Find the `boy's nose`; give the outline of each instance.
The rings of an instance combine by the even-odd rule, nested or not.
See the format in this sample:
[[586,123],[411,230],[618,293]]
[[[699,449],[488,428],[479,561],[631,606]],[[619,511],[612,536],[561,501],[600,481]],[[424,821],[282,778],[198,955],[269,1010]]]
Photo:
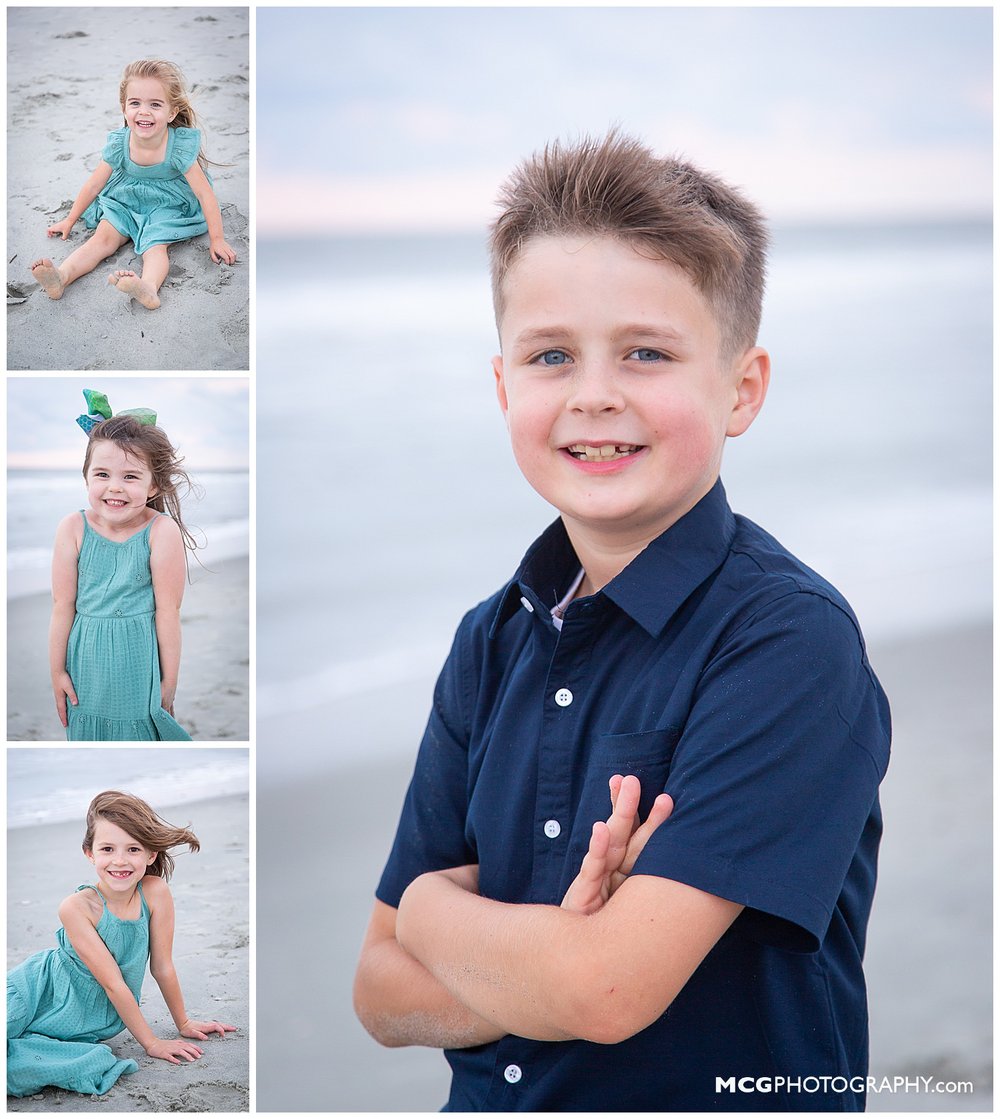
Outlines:
[[592,414],[622,411],[625,405],[616,371],[604,362],[579,362],[571,380],[567,407],[572,410]]

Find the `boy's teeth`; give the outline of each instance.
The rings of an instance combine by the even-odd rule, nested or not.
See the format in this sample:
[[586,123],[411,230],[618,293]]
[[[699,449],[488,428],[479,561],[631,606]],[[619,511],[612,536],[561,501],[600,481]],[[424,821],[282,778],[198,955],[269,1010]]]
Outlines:
[[572,455],[587,461],[603,461],[626,456],[638,450],[638,446],[630,444],[607,444],[596,446],[581,444],[573,444],[568,449]]

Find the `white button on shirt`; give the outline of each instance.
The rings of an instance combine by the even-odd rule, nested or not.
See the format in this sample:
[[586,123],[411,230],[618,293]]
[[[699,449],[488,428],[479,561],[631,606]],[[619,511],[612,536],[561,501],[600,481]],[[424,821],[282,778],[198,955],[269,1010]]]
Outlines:
[[561,832],[561,825],[556,819],[551,819],[546,821],[543,829],[546,836],[551,839],[557,838]]
[[573,701],[573,694],[568,688],[561,688],[556,692],[554,697],[556,704],[562,707],[568,707]]
[[511,1064],[504,1069],[504,1077],[509,1083],[514,1084],[518,1082],[522,1076],[522,1072],[519,1066],[515,1064]]

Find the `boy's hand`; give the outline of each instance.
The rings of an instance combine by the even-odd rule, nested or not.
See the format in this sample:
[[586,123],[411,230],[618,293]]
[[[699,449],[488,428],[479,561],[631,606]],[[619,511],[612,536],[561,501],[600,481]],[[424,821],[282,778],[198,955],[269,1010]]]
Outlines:
[[673,808],[672,798],[664,792],[656,798],[646,821],[640,827],[637,815],[641,789],[638,777],[616,775],[611,778],[610,787],[613,809],[607,823],[598,822],[594,824],[590,843],[579,873],[569,888],[561,904],[562,908],[585,915],[598,912],[627,877],[652,833],[668,818]]
[[236,1027],[215,1021],[203,1021],[187,1019],[179,1030],[182,1036],[206,1041],[210,1033],[217,1033],[224,1039],[225,1033],[235,1031]]
[[75,222],[70,222],[67,218],[48,227],[47,232],[47,237],[60,236],[65,241],[72,229]]
[[197,1046],[179,1039],[163,1040],[155,1038],[145,1048],[146,1053],[151,1057],[165,1060],[171,1063],[180,1064],[180,1057],[192,1062],[201,1056],[203,1051]]
[[210,240],[210,251],[211,259],[216,263],[223,262],[231,266],[236,260],[236,253],[223,238],[216,238]]
[[64,729],[68,725],[67,700],[74,706],[79,704],[69,673],[64,671],[54,676],[52,682],[58,716]]

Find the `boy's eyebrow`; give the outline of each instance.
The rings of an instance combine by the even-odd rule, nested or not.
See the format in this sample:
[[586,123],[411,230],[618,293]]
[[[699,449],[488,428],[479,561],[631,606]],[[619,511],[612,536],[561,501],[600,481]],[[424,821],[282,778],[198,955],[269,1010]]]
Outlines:
[[[623,324],[615,330],[613,336],[615,340],[623,337],[627,337],[639,340],[644,339],[657,340],[663,342],[683,342],[687,336],[681,331],[669,325],[656,326],[648,323]],[[574,333],[570,328],[556,325],[549,327],[534,327],[524,330],[513,339],[516,346],[531,346],[544,343],[564,341],[573,337]]]

